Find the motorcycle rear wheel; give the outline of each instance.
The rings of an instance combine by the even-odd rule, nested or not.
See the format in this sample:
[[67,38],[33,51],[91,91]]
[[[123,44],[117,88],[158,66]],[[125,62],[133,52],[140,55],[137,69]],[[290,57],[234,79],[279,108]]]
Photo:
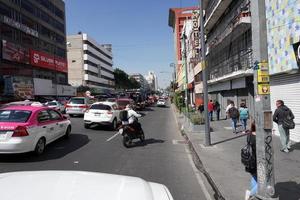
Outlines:
[[126,148],[130,148],[132,143],[132,141],[129,137],[128,135],[124,135],[123,138],[123,144]]

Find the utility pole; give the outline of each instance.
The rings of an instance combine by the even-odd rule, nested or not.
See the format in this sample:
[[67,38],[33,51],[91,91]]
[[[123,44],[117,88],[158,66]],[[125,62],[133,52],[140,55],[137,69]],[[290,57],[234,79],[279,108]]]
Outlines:
[[187,55],[186,40],[186,36],[184,33],[182,38],[183,42],[183,47],[184,51],[183,53],[185,65],[185,104],[186,114],[188,114],[188,78],[187,63]]
[[200,19],[200,23],[201,31],[200,29],[201,35],[200,39],[201,49],[201,55],[199,54],[200,59],[199,60],[201,59],[202,75],[203,88],[204,98],[204,107],[205,127],[205,146],[209,146],[211,145],[210,128],[210,123],[208,115],[208,97],[207,78],[206,58],[205,33],[204,28],[204,25],[203,0],[199,0],[199,5]]
[[176,67],[175,63],[171,63],[170,66],[172,69],[173,67],[173,71],[174,70],[172,74],[174,74],[172,76],[173,80],[173,84],[172,87],[174,94],[175,92],[175,87],[176,75],[176,71],[175,67]]
[[274,156],[273,152],[272,129],[272,115],[270,97],[269,71],[268,60],[267,40],[267,36],[265,0],[251,0],[252,39],[254,67],[253,66],[254,72],[255,111],[256,137],[257,172],[257,182],[258,184],[257,199],[271,199],[275,194],[275,190],[274,186],[275,182],[274,173]]

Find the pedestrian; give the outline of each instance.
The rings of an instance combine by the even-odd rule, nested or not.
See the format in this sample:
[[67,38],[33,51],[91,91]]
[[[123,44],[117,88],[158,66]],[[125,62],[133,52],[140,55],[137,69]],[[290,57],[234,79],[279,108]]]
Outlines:
[[209,117],[210,121],[213,121],[213,117],[214,105],[212,100],[210,100],[208,104],[208,109]]
[[237,108],[235,107],[233,102],[231,102],[232,106],[228,111],[228,114],[232,121],[232,125],[233,133],[237,134],[237,122],[239,118],[239,112]]
[[248,108],[247,108],[245,103],[241,103],[240,106],[239,110],[240,122],[242,123],[243,127],[243,132],[244,134],[247,129],[247,121],[249,117],[249,113]]
[[273,121],[278,124],[278,129],[280,134],[280,138],[282,146],[281,151],[286,152],[284,153],[289,153],[291,147],[290,146],[290,132],[289,130],[294,128],[295,124],[293,121],[294,117],[294,116],[291,110],[286,106],[285,106],[283,101],[281,100],[277,100],[276,102],[276,106],[277,108],[273,116]]
[[204,104],[202,102],[198,108],[199,112],[202,114],[204,110]]
[[247,145],[242,149],[241,154],[241,160],[245,167],[245,171],[251,174],[250,186],[250,190],[246,190],[245,199],[246,200],[248,200],[253,199],[257,192],[257,173],[256,154],[256,128],[255,121],[252,121],[250,131],[247,132]]
[[233,107],[234,103],[233,101],[229,101],[229,103],[226,108],[225,113],[226,111],[226,119],[229,118],[230,118],[229,115],[229,109]]
[[220,118],[220,105],[218,101],[215,101],[214,106],[214,110],[216,113],[216,117],[219,122]]

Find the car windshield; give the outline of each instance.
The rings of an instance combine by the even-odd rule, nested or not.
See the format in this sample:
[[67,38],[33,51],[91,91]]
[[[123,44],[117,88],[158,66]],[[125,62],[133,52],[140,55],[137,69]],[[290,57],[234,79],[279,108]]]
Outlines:
[[57,102],[48,102],[47,105],[50,106],[57,106]]
[[121,100],[123,101],[118,101],[118,105],[123,106],[125,106],[131,103],[129,101]]
[[90,109],[99,110],[111,110],[111,107],[109,105],[99,104],[95,104],[91,106]]
[[31,111],[15,110],[0,110],[0,122],[27,122],[31,114]]
[[85,104],[85,102],[83,98],[72,98],[69,103],[72,104]]

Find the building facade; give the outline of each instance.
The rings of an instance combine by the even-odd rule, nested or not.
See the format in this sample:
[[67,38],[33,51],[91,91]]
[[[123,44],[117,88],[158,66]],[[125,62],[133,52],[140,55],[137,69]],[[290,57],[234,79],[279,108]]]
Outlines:
[[[267,22],[268,44],[270,75],[271,105],[273,113],[276,109],[275,102],[280,99],[283,100],[288,107],[292,110],[295,116],[295,121],[296,125],[295,129],[291,130],[291,139],[300,142],[300,74],[299,70],[300,64],[300,17],[299,13],[300,7],[300,2],[298,1],[284,0],[280,2],[276,0],[266,0],[266,14]],[[279,134],[276,123],[274,125],[275,133]]]
[[242,103],[246,104],[250,111],[250,115],[253,116],[254,106],[253,98],[254,94],[253,77],[252,43],[251,24],[250,1],[248,0],[235,1],[229,0],[224,1],[220,0],[212,0],[204,2],[206,12],[205,16],[204,25],[207,39],[206,43],[207,49],[206,56],[208,67],[208,90],[210,99],[214,100],[218,100],[221,105],[221,118],[226,116],[225,110],[230,101],[233,101],[238,106]]
[[32,0],[22,1],[18,0],[12,1],[4,0],[0,0],[0,33],[1,47],[0,76],[0,94],[1,98],[27,99],[32,99],[41,96],[75,96],[75,89],[68,85],[68,68],[66,56],[66,40],[65,3],[61,0],[43,0],[45,1]]
[[196,7],[190,7],[186,8],[171,8],[169,11],[169,18],[168,25],[173,29],[174,41],[175,57],[176,71],[176,75],[177,91],[184,91],[186,82],[184,65],[183,56],[184,48],[183,44],[184,44],[181,39],[183,34],[184,22],[187,20],[191,20],[193,11],[199,9]]
[[153,71],[149,71],[148,73],[149,74],[145,76],[145,78],[151,91],[157,91],[158,89],[158,81],[156,76],[154,72]]
[[67,37],[67,45],[68,53],[69,71],[68,76],[70,84],[75,87],[84,86],[90,87],[93,91],[93,93],[103,93],[111,91],[115,89],[115,83],[113,71],[113,60],[112,49],[111,45],[100,45],[93,39],[84,33],[82,33],[75,35],[71,35]]
[[138,88],[142,91],[148,91],[149,89],[149,85],[147,81],[144,76],[138,73],[134,73],[136,74],[131,74],[130,77],[134,79],[140,84],[140,88]]

